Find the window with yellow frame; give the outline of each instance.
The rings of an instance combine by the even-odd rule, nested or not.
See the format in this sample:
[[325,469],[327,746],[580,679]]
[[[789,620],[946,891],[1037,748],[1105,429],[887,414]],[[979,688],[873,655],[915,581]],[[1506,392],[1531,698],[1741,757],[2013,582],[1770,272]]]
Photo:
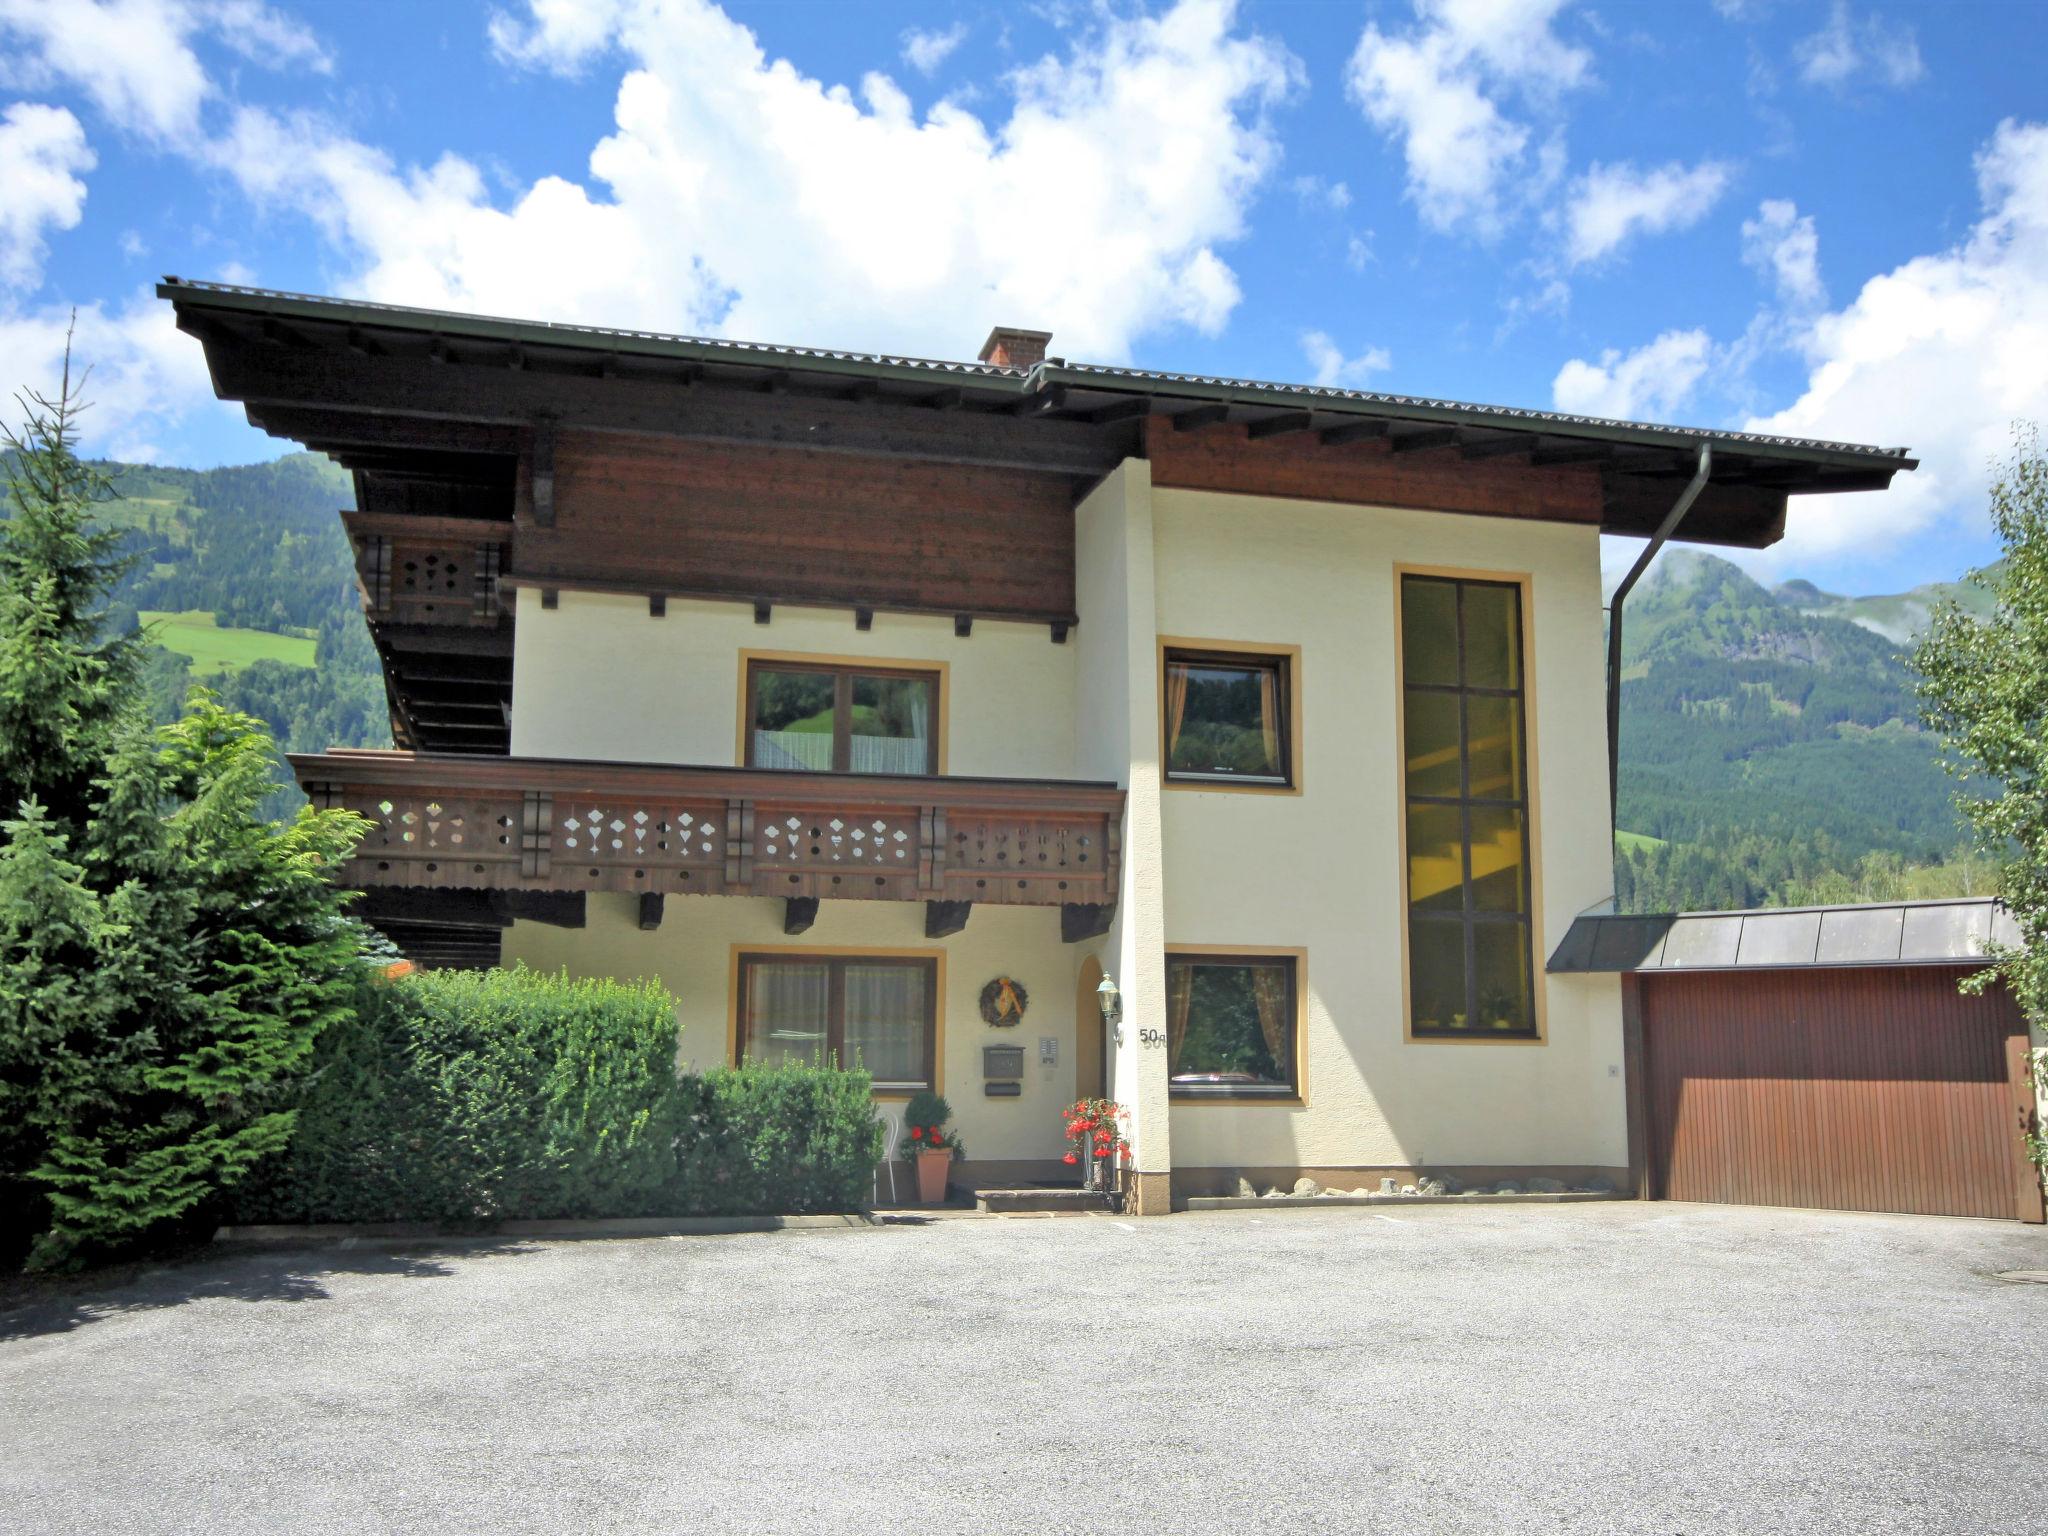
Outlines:
[[1401,588],[1410,1027],[1416,1038],[1537,1038],[1532,948],[1532,888],[1521,586],[1517,583],[1404,573]]

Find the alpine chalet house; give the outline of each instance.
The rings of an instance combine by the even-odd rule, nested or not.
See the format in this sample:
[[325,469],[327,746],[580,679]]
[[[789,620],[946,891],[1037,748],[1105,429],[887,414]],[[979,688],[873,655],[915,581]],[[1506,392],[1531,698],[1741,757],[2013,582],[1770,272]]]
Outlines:
[[369,916],[424,964],[511,964],[659,980],[679,997],[680,1058],[698,1064],[832,1052],[868,1067],[884,1100],[930,1084],[950,1097],[970,1156],[956,1181],[1012,1185],[1062,1177],[1062,1106],[1104,1092],[1130,1107],[1132,1209],[1306,1175],[1350,1189],[1387,1175],[1628,1180],[1621,977],[1543,968],[1576,916],[1611,898],[1610,699],[1598,546],[1603,531],[1756,548],[1780,538],[1790,495],[1879,489],[1914,462],[1904,452],[1065,362],[1041,332],[996,328],[975,362],[944,362],[468,316],[169,279],[158,290],[205,352],[217,392],[269,433],[326,453],[354,472],[357,510],[344,512],[400,749],[293,757],[306,792],[374,823],[347,872]]

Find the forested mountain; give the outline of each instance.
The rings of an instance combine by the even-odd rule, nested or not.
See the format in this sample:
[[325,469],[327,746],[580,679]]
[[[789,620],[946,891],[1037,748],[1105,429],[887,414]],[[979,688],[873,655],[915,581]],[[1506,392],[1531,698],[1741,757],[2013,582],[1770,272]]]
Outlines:
[[[217,649],[232,654],[234,632],[263,631],[313,640],[310,667],[264,659],[200,667],[174,649],[184,631],[167,623],[153,626],[149,676],[151,706],[160,720],[175,716],[190,685],[203,682],[229,706],[267,720],[285,751],[317,750],[328,745],[390,745],[383,685],[360,613],[353,562],[336,511],[354,503],[350,477],[323,457],[301,453],[268,463],[200,471],[101,462],[119,494],[102,512],[107,524],[125,529],[134,564],[114,595],[113,623],[134,628],[142,614],[211,614],[226,635]],[[300,797],[280,764],[280,790],[266,808],[273,814],[287,813]],[[0,488],[0,517],[10,509]]]
[[1619,898],[1633,909],[1745,905],[1878,894],[1937,894],[1929,885],[1982,883],[1985,870],[1953,866],[1944,874],[1912,873],[1948,860],[1963,834],[1950,800],[1954,789],[1922,731],[1904,641],[1878,632],[1873,622],[1903,623],[1949,593],[1928,589],[1892,598],[1840,599],[1800,581],[1769,591],[1729,562],[1689,550],[1668,551],[1625,609],[1620,825],[1646,837],[1625,843],[1618,865]]

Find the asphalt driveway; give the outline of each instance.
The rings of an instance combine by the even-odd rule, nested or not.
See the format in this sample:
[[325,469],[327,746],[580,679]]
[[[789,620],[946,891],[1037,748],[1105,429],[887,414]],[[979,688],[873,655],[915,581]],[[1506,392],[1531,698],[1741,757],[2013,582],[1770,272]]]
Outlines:
[[1615,1204],[1200,1214],[1142,1223],[1099,1218],[957,1220],[872,1230],[216,1257],[0,1313],[0,1528],[10,1532],[247,1531],[1221,1531],[2038,1532],[2048,1514],[2048,1285],[1998,1281],[1998,1271],[2048,1270],[2048,1232],[1991,1222]]

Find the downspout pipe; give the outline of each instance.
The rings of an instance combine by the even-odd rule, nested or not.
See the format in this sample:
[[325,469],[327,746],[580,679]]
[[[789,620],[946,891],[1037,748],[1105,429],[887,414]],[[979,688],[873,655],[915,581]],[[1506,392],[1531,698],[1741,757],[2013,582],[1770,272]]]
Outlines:
[[1606,674],[1606,696],[1611,828],[1618,823],[1618,764],[1624,604],[1632,588],[1644,574],[1664,544],[1672,536],[1710,479],[1712,464],[1711,444],[1700,444],[1696,472],[1615,590],[1609,603],[1608,648]]

